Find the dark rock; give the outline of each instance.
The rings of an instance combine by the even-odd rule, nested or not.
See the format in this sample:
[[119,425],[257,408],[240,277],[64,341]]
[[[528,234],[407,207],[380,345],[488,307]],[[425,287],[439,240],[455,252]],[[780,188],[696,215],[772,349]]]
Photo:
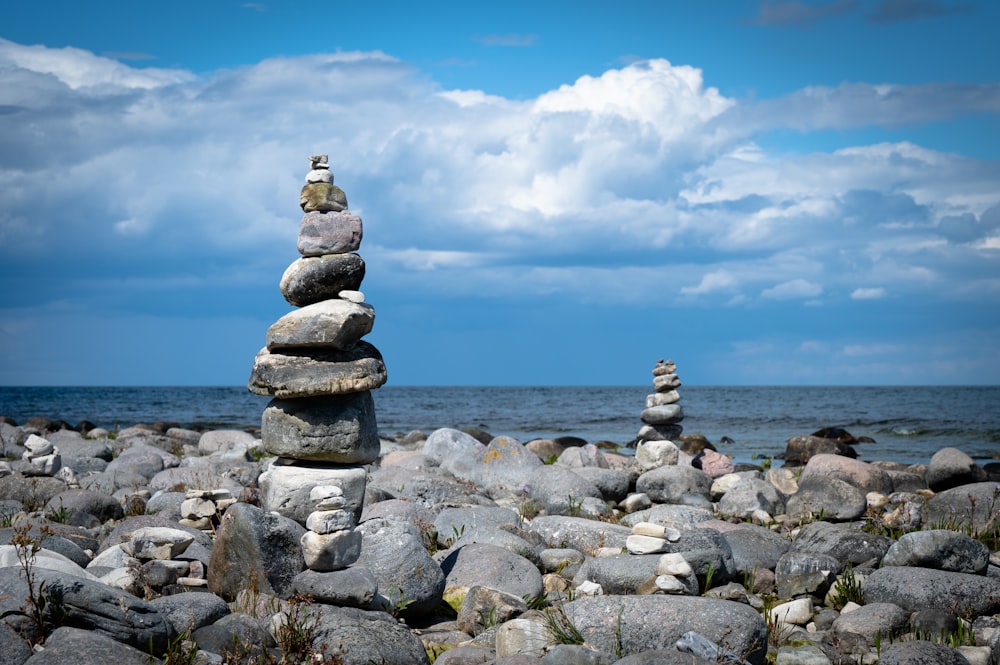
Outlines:
[[300,399],[275,399],[268,403],[262,417],[262,445],[269,454],[299,459],[348,464],[371,462],[378,458],[380,447],[375,418],[374,404],[370,390],[346,395],[329,395]]
[[777,457],[784,460],[787,465],[804,465],[814,456],[820,454],[833,454],[853,458],[857,457],[856,451],[849,445],[821,437],[809,436],[796,436],[787,440],[785,452]]
[[977,533],[989,532],[1000,526],[1000,486],[992,481],[970,484],[939,492],[928,500],[925,518],[925,525],[935,528],[944,528],[960,531],[972,530]]
[[38,510],[48,502],[55,495],[67,489],[66,483],[58,478],[42,476],[27,477],[19,473],[14,474],[0,478],[0,500],[18,500],[29,511]]
[[316,631],[313,638],[313,646],[327,656],[339,657],[344,665],[368,665],[375,662],[384,665],[420,665],[428,663],[428,656],[420,641],[411,631],[384,612],[376,612],[322,605],[315,607]]
[[986,481],[987,477],[985,471],[978,466],[972,458],[960,450],[950,447],[946,447],[937,451],[931,458],[926,475],[926,480],[930,489],[939,492],[964,485]]
[[5,622],[0,621],[0,665],[22,665],[33,653],[30,645],[21,635]]
[[955,633],[959,626],[959,620],[950,612],[936,608],[915,611],[910,618],[911,631],[919,638],[943,642],[946,637]]
[[163,596],[149,601],[150,605],[169,621],[178,635],[189,633],[197,629],[215,622],[230,613],[229,607],[223,599],[212,593],[193,592]]
[[288,349],[279,353],[263,348],[255,358],[248,388],[254,394],[285,399],[350,393],[377,389],[386,382],[386,370],[380,351],[366,341],[359,341],[352,349],[345,351],[296,351]]
[[[69,662],[78,665],[149,665],[153,662],[160,662],[149,655],[148,648],[138,648],[122,643],[103,633],[65,626],[56,629],[47,639],[43,649],[25,661],[25,665],[64,665]],[[155,656],[163,653],[156,651]]]
[[882,565],[891,566],[915,566],[957,572],[985,575],[989,564],[990,550],[986,545],[966,535],[951,530],[927,530],[905,534],[887,550]]
[[683,503],[684,495],[692,494],[709,498],[712,480],[709,476],[700,470],[686,466],[665,465],[654,469],[642,474],[636,481],[636,491],[647,494],[651,500],[657,503]]
[[909,612],[891,603],[868,603],[853,611],[841,615],[832,623],[832,630],[835,634],[848,633],[859,635],[865,638],[869,646],[873,645],[877,637],[889,641],[905,632],[909,623]]
[[45,506],[45,512],[58,514],[64,512],[70,515],[76,512],[84,512],[93,515],[101,522],[121,519],[124,515],[121,505],[112,497],[102,493],[83,489],[67,489],[52,497]]
[[862,592],[867,603],[878,602],[888,602],[893,603],[911,612],[931,608],[937,608],[956,613],[961,616],[994,614],[1000,610],[1000,579],[976,575],[914,567],[886,566],[872,572],[862,583]]
[[879,660],[879,665],[969,665],[969,661],[956,650],[946,646],[926,641],[910,641],[892,644],[882,650]]
[[843,569],[843,564],[832,556],[819,553],[789,551],[779,559],[775,572],[779,597],[783,599],[792,598],[801,594],[811,594],[821,597],[826,593],[836,576]]
[[791,546],[791,551],[820,553],[832,556],[841,563],[841,567],[851,564],[857,566],[872,560],[881,560],[893,544],[892,539],[879,535],[867,533],[849,526],[832,524],[825,522],[815,522],[806,525],[800,529]]
[[292,592],[313,598],[316,602],[340,606],[367,608],[371,606],[378,592],[378,583],[370,571],[362,566],[356,565],[342,570],[327,572],[318,572],[310,570],[304,570],[292,579]]
[[262,654],[268,649],[275,646],[275,641],[259,620],[246,614],[233,613],[224,616],[214,623],[198,628],[191,634],[191,638],[197,645],[199,649],[220,655],[246,658],[248,656],[252,659],[255,655]]
[[241,589],[250,589],[286,598],[291,594],[293,577],[306,568],[299,539],[306,530],[294,520],[269,513],[249,504],[237,503],[229,507],[223,517],[217,532],[207,576],[209,587],[212,591],[228,601],[232,601]]
[[295,306],[304,306],[324,300],[338,297],[339,291],[359,289],[365,275],[365,263],[359,255],[354,253],[346,253],[303,258],[296,260],[286,270],[280,281],[279,288],[286,301]]
[[612,665],[612,663],[621,662],[617,658],[608,652],[598,651],[584,645],[557,644],[549,649],[540,661],[542,665]]
[[791,543],[785,538],[766,528],[750,524],[742,524],[735,528],[721,531],[731,551],[736,573],[751,575],[755,570],[768,569],[773,570],[781,556],[790,549]]

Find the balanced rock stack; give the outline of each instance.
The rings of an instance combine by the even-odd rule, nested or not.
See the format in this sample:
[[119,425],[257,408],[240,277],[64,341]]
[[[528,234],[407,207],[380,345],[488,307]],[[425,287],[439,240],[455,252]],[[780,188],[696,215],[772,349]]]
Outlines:
[[[360,538],[351,531],[361,513],[366,481],[365,465],[378,458],[380,446],[371,392],[386,382],[386,369],[378,349],[360,339],[373,329],[374,311],[359,290],[365,271],[364,262],[356,252],[362,239],[362,219],[348,210],[345,192],[334,185],[326,154],[309,157],[311,166],[299,202],[304,212],[297,243],[301,258],[290,264],[279,283],[284,299],[297,308],[273,323],[266,333],[266,345],[255,358],[248,388],[255,394],[274,397],[263,412],[261,438],[263,449],[277,458],[260,478],[262,507],[306,525],[308,521],[325,526],[306,532],[302,545],[319,569],[330,570],[350,566],[360,553]],[[321,512],[344,511],[344,515],[314,517],[319,503]]]
[[654,394],[648,395],[646,401],[646,407],[639,416],[644,424],[638,435],[638,439],[643,441],[672,440],[681,436],[683,429],[680,423],[683,419],[683,410],[679,404],[680,396],[677,390],[681,384],[676,372],[676,366],[673,361],[660,359],[652,371]]

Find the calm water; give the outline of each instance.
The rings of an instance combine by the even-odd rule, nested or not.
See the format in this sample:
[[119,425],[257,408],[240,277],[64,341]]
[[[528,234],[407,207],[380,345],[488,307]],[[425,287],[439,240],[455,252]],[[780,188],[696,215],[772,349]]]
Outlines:
[[[786,439],[829,426],[843,427],[856,436],[869,436],[877,442],[857,447],[860,458],[924,463],[941,447],[954,446],[981,460],[1000,458],[1000,386],[982,387],[731,387],[683,386],[681,390],[685,433],[703,432],[718,448],[742,461],[783,452]],[[440,427],[480,427],[494,434],[506,434],[525,441],[538,437],[577,436],[592,442],[603,440],[624,444],[632,440],[641,426],[639,416],[650,387],[414,387],[388,386],[374,392],[380,432],[386,435],[418,429],[428,432]],[[0,387],[0,413],[20,422],[35,415],[75,423],[86,419],[106,428],[161,421],[208,428],[257,428],[267,399],[254,396],[241,387],[38,387],[22,388]],[[717,444],[722,435],[734,439],[734,444]]]

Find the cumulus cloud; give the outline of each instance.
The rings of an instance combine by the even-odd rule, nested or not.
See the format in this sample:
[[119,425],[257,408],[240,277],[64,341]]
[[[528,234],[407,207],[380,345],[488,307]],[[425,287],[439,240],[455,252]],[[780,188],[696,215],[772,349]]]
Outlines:
[[[596,298],[686,303],[720,292],[736,307],[763,300],[805,300],[832,293],[872,298],[872,283],[902,295],[926,291],[960,294],[959,284],[988,283],[996,273],[999,163],[930,150],[910,142],[880,143],[806,154],[769,152],[754,140],[772,128],[817,129],[931,121],[960,111],[1000,113],[998,85],[878,86],[860,84],[810,89],[772,100],[748,101],[725,96],[696,68],[660,60],[638,61],[568,83],[532,99],[512,100],[474,90],[444,90],[411,66],[381,52],[349,52],[269,59],[252,66],[203,74],[128,66],[78,49],[50,49],[0,41],[0,251],[9,275],[25,262],[59,255],[64,287],[94,268],[93,256],[115,257],[116,271],[190,274],[205,266],[264,282],[290,258],[273,252],[275,246],[293,247],[298,221],[295,207],[308,155],[326,151],[352,208],[365,219],[366,256],[373,279],[385,290],[432,289],[507,298],[551,294],[586,302]],[[937,101],[943,90],[951,107]]]
[[880,299],[885,296],[885,289],[881,287],[870,287],[866,288],[858,288],[851,292],[851,298],[857,300],[867,300]]

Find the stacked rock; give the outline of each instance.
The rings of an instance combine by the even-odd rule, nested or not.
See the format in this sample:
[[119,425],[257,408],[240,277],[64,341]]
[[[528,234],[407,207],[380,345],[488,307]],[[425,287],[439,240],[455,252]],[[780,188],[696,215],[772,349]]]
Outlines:
[[[331,486],[337,489],[337,509],[349,514],[351,529],[360,516],[366,481],[365,465],[377,459],[380,447],[371,392],[386,382],[386,370],[379,350],[361,339],[373,328],[374,311],[359,290],[365,271],[363,259],[356,253],[362,238],[362,220],[348,210],[345,192],[334,185],[326,154],[313,156],[299,202],[304,212],[297,243],[301,257],[288,267],[279,283],[282,294],[295,309],[275,322],[266,333],[266,346],[256,356],[248,386],[252,393],[273,397],[262,416],[261,443],[265,451],[278,457],[260,477],[261,507],[306,525],[318,502],[334,497]],[[311,544],[317,536],[330,536],[321,529],[306,536]],[[339,556],[337,566],[351,565],[350,556]],[[355,536],[342,536],[325,540],[351,542]],[[323,487],[328,496],[317,498],[312,490]]]
[[344,509],[346,504],[342,490],[336,486],[317,486],[310,491],[310,498],[316,502],[315,510],[309,514],[306,523],[307,530],[300,540],[307,569],[319,572],[327,572],[343,569],[356,562],[360,555],[362,535],[356,528],[356,523],[352,513]]
[[636,438],[640,441],[670,441],[679,437],[684,430],[680,423],[684,417],[682,407],[678,404],[680,396],[677,390],[681,384],[676,372],[676,366],[673,361],[660,359],[652,371],[654,378],[653,382],[654,394],[648,395],[646,401],[646,407],[639,416],[644,424]]
[[58,448],[45,438],[33,434],[24,442],[25,451],[22,456],[25,463],[20,469],[26,475],[55,475],[61,468],[61,456]]
[[227,488],[219,488],[211,490],[188,490],[180,507],[180,524],[212,533],[219,525],[222,515],[227,507],[238,501]]

